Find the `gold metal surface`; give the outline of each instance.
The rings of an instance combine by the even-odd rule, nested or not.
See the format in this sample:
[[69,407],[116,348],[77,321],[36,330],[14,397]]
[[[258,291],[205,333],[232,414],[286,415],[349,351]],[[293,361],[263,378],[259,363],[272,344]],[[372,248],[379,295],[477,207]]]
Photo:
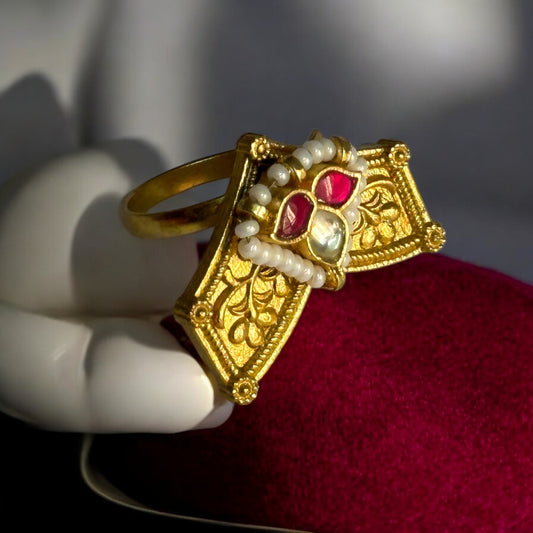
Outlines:
[[392,264],[424,252],[438,252],[445,243],[445,231],[441,225],[431,219],[416,186],[408,165],[410,151],[404,143],[398,141],[382,140],[375,145],[367,145],[359,148],[359,154],[366,159],[369,165],[367,186],[362,194],[362,201],[359,208],[362,215],[352,233],[353,245],[350,253],[351,263],[345,268],[346,272],[354,272],[378,268]]
[[[217,221],[213,234],[196,272],[183,294],[178,298],[174,310],[175,319],[181,324],[195,348],[216,378],[221,389],[232,401],[244,405],[254,400],[258,390],[258,382],[275,360],[299,319],[311,290],[307,283],[301,283],[274,268],[258,265],[242,258],[237,251],[238,239],[233,231],[242,214],[251,213],[272,233],[264,238],[274,240],[276,218],[268,209],[252,205],[247,195],[248,190],[264,175],[268,166],[277,161],[292,161],[295,146],[278,143],[260,135],[246,134],[239,139],[236,149],[174,169],[149,181],[123,199],[121,214],[126,227],[135,235],[162,237],[178,235],[208,227]],[[380,268],[424,252],[436,252],[444,245],[445,235],[442,226],[430,218],[408,167],[410,153],[406,145],[398,141],[382,140],[376,144],[358,147],[358,152],[368,163],[367,185],[361,193],[360,216],[351,233],[350,261],[347,266],[329,266],[325,288],[336,290],[343,286],[345,273]],[[194,186],[225,177],[231,177],[225,197],[171,212],[151,214],[146,212],[163,200]],[[338,150],[338,157],[330,163],[317,164],[300,187],[311,188],[325,168],[343,168],[349,158],[350,144],[340,138],[333,138]],[[304,174],[300,164],[294,164],[299,184]],[[305,249],[303,241],[294,245]],[[320,133],[314,133],[312,138],[320,138]]]
[[224,197],[215,198],[195,205],[171,211],[152,213],[147,213],[150,209],[165,200],[200,185],[229,177],[232,171],[236,152],[232,150],[187,164],[170,170],[155,177],[139,186],[124,197],[121,203],[120,210],[121,219],[128,230],[133,234],[140,237],[172,237],[200,231],[211,227],[215,224],[220,206],[224,201]]

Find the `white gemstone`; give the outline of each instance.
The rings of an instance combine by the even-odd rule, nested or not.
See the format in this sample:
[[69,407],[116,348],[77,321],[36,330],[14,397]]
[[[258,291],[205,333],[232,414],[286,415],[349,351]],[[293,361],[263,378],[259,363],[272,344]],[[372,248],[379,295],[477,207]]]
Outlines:
[[313,163],[313,159],[312,156],[308,150],[302,147],[295,149],[292,155],[301,163],[303,167],[306,171],[310,169]]
[[323,149],[323,161],[330,161],[335,156],[336,152],[336,146],[332,140],[327,138],[321,138],[320,141],[322,145]]
[[239,241],[238,246],[238,251],[241,256],[245,259],[253,259],[259,252],[261,243],[258,238],[252,237],[248,239],[243,239]]
[[251,220],[246,220],[236,225],[235,230],[235,235],[241,239],[255,235],[259,232],[259,225],[257,221],[253,219],[249,219]]
[[269,204],[272,199],[272,195],[268,187],[263,184],[256,184],[250,188],[249,193],[249,197],[254,201],[260,205],[265,206]]
[[313,160],[313,164],[317,164],[323,162],[323,147],[319,140],[310,140],[303,143],[303,147],[307,149],[311,155]]
[[334,213],[323,209],[319,209],[314,218],[309,235],[309,244],[316,256],[329,263],[336,263],[340,258],[346,238],[346,230],[343,221]]
[[271,179],[275,181],[278,185],[282,186],[287,184],[290,178],[290,172],[286,167],[279,163],[275,163],[270,166],[267,172],[267,176]]

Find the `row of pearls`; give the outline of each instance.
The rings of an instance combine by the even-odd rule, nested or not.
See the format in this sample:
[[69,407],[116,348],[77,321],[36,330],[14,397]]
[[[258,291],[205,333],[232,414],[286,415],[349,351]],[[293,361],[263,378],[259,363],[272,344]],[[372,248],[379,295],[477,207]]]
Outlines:
[[[267,265],[295,278],[299,281],[308,283],[312,288],[319,288],[325,283],[326,275],[323,268],[279,245],[262,242],[256,236],[260,230],[259,223],[254,219],[248,219],[237,224],[235,228],[235,234],[239,239],[238,250],[243,258],[251,260],[254,264]],[[335,157],[337,149],[335,143],[329,138],[307,140],[302,146],[295,149],[292,154],[301,164],[305,171],[309,170],[313,165],[330,161]],[[351,156],[347,166],[350,171],[361,172],[360,191],[366,187],[366,174],[368,167],[367,161],[358,155],[357,149],[351,145]],[[285,186],[290,181],[290,170],[283,163],[274,163],[267,169],[267,176],[271,181],[279,186]],[[266,206],[272,201],[272,195],[269,187],[263,184],[257,183],[251,187],[248,193],[251,200],[262,206]],[[353,225],[359,216],[360,195],[357,195],[353,202],[342,210],[349,224]],[[344,263],[349,263],[349,254]]]
[[251,260],[254,264],[272,267],[285,274],[295,278],[299,282],[308,284],[313,288],[319,288],[323,286],[326,280],[326,272],[321,266],[313,264],[310,260],[304,258],[288,249],[282,247],[276,244],[267,243],[259,240],[256,236],[240,239],[238,246],[238,251],[243,258]]
[[[306,141],[303,146],[294,150],[292,154],[301,164],[305,171],[309,170],[312,165],[332,160],[336,154],[336,145],[330,138],[322,138],[320,139]],[[275,163],[268,168],[267,177],[280,186],[286,185],[290,178],[290,171],[283,163]]]
[[[330,138],[322,138],[307,141],[300,147],[294,150],[292,154],[301,164],[305,171],[309,170],[313,165],[330,161],[335,157],[337,149],[335,144]],[[280,186],[286,185],[290,178],[290,170],[282,163],[275,163],[268,168],[267,177]],[[368,164],[366,160],[358,155],[357,149],[352,144],[350,159],[346,168],[351,171],[361,172],[364,180],[363,189],[366,185],[366,173],[368,169]]]

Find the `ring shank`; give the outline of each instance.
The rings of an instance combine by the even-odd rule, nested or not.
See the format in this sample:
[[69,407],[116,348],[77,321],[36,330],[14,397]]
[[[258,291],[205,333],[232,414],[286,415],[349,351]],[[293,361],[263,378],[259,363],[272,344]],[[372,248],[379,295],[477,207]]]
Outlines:
[[120,213],[123,224],[133,234],[140,237],[152,237],[160,238],[177,236],[204,230],[215,224],[218,211],[225,198],[220,197],[175,210],[152,213],[147,212],[161,202],[197,186],[230,177],[234,166],[236,151],[231,150],[180,166],[165,172],[144,183],[125,196],[120,205]]

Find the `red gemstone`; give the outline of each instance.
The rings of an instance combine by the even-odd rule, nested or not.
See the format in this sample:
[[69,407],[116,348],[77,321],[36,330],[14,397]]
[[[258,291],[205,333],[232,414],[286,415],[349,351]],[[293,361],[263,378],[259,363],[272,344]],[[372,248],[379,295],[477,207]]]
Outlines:
[[334,207],[338,207],[342,205],[350,198],[357,184],[357,180],[337,171],[331,171],[321,177],[316,186],[315,194],[318,199],[330,206]]
[[299,193],[291,196],[285,205],[278,224],[277,237],[284,239],[289,239],[294,238],[302,234],[307,228],[310,216],[314,205],[307,195]]

